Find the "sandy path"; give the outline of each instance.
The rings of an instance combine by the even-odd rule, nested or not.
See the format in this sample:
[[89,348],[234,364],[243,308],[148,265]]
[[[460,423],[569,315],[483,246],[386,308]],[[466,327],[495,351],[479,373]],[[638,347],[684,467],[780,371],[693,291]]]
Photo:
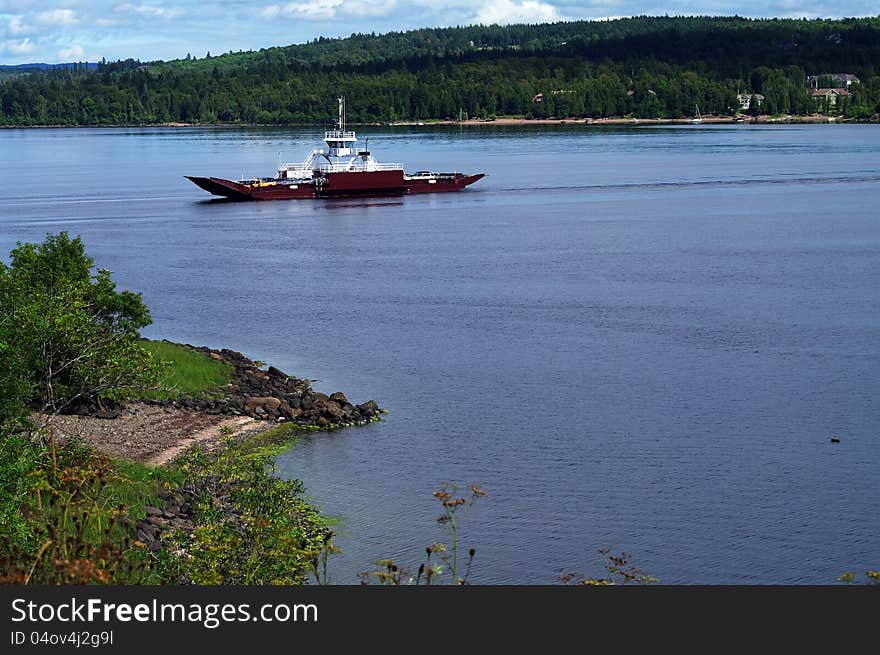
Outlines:
[[206,427],[180,439],[176,444],[157,453],[144,462],[149,465],[163,465],[174,459],[185,451],[193,444],[209,440],[218,440],[226,431],[229,436],[237,436],[248,431],[244,426],[253,426],[258,422],[254,419],[244,416],[225,419],[214,425]]

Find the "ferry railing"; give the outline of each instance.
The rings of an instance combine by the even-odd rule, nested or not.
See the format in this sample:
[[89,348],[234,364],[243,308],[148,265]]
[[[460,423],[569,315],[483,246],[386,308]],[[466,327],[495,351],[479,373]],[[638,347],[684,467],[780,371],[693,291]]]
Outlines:
[[323,173],[338,172],[373,171],[403,170],[403,163],[373,163],[366,167],[351,166],[344,164],[325,164],[316,169]]
[[368,167],[345,164],[325,164],[317,166],[305,166],[298,164],[282,164],[279,168],[279,172],[287,172],[289,177],[311,177],[314,172],[328,173],[339,172],[385,171],[398,170],[403,170],[404,167],[402,163],[371,163]]

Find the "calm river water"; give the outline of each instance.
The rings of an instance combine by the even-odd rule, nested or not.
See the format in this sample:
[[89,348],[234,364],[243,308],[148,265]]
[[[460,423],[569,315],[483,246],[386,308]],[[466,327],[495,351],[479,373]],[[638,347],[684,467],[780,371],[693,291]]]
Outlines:
[[63,229],[82,236],[99,266],[110,268],[120,286],[141,291],[155,318],[146,335],[239,350],[361,402],[372,397],[391,411],[379,425],[305,437],[277,460],[280,475],[304,479],[310,497],[335,520],[342,550],[330,569],[335,582],[350,583],[377,558],[389,557],[416,569],[426,545],[445,538],[431,493],[445,480],[479,483],[490,495],[463,517],[462,545],[478,550],[471,581],[482,583],[554,583],[561,570],[602,575],[601,548],[630,552],[636,565],[666,583],[834,583],[839,574],[880,566],[880,129],[875,126],[702,126],[655,128],[430,128],[362,131],[377,159],[406,162],[409,169],[484,171],[489,176],[463,193],[395,199],[242,203],[215,202],[181,176],[189,174],[231,177],[272,174],[278,156],[298,162],[320,137],[318,129],[60,129],[0,131],[0,252]]

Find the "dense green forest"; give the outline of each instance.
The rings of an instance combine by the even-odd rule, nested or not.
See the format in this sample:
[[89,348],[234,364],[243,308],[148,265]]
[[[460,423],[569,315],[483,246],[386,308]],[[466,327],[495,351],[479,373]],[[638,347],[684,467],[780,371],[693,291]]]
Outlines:
[[[346,94],[349,120],[359,122],[503,116],[592,118],[621,116],[671,118],[693,115],[698,107],[703,114],[732,115],[739,109],[738,93],[762,94],[761,113],[775,115],[831,111],[855,118],[874,117],[880,105],[880,18],[830,20],[782,19],[755,20],[736,17],[638,17],[611,21],[425,29],[381,35],[356,34],[344,39],[320,39],[304,44],[146,64],[133,59],[101,64],[96,71],[84,66],[29,73],[0,81],[0,125],[65,125],[150,124],[167,122],[330,123],[335,115],[335,96]],[[848,72],[861,78],[835,108],[820,105],[811,97],[806,76]]]

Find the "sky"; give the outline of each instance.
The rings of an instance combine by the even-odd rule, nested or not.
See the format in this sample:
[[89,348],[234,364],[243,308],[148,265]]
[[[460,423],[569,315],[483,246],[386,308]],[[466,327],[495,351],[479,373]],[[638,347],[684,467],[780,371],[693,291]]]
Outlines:
[[240,0],[0,0],[0,64],[113,60],[131,58],[147,61],[206,55],[307,42],[320,36],[336,37],[359,33],[399,31],[424,27],[441,27],[472,24],[544,23],[568,20],[605,19],[637,15],[736,15],[752,17],[823,17],[870,16],[880,14],[880,4],[875,0],[706,0],[695,2],[668,0],[264,0],[256,3]]

